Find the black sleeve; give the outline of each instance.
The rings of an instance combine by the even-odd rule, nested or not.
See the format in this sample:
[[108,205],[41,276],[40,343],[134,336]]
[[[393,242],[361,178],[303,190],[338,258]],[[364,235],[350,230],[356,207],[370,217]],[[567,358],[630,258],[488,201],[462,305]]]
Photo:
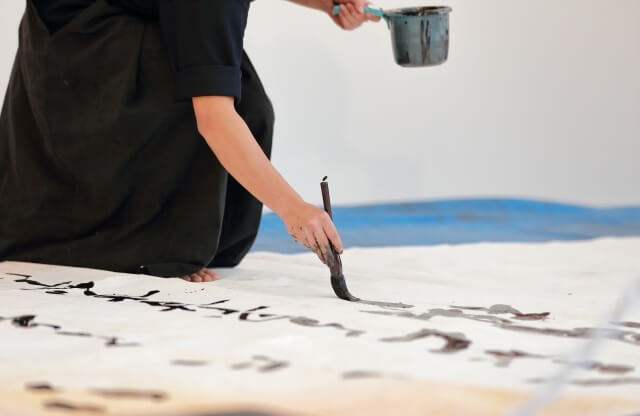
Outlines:
[[158,5],[159,18],[176,75],[177,97],[183,99],[199,96],[216,95],[240,97],[241,91],[241,64],[243,56],[243,40],[248,14],[250,0],[159,0]]

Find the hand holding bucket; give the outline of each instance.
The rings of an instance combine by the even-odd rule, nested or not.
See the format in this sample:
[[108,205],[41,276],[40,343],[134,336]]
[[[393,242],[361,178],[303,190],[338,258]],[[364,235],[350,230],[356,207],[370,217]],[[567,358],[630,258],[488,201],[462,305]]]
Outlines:
[[[449,43],[449,15],[452,9],[446,6],[432,7],[416,7],[384,10],[369,6],[365,6],[364,11],[371,14],[384,18],[391,32],[392,44],[395,61],[399,65],[405,67],[422,67],[438,65],[443,63],[448,59]],[[340,11],[339,5],[334,5],[333,14],[337,15]]]

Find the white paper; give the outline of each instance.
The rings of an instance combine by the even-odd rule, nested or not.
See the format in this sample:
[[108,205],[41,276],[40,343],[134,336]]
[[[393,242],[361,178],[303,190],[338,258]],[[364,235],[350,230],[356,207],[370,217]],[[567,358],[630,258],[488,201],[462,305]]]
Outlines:
[[[231,411],[258,412],[269,415],[497,415],[509,412],[567,363],[585,340],[579,328],[591,328],[613,305],[630,280],[640,275],[640,238],[563,243],[527,244],[478,244],[455,246],[349,249],[342,257],[349,290],[362,299],[410,304],[413,308],[395,309],[346,302],[334,297],[327,270],[313,254],[291,255],[252,252],[237,269],[218,270],[223,279],[212,283],[197,283],[84,269],[11,262],[0,263],[0,415],[110,414],[137,415],[213,415]],[[544,414],[626,415],[640,410],[640,323],[640,304],[626,317],[590,363],[571,377],[572,384]],[[506,308],[506,304],[524,314],[550,312],[545,320],[517,319],[537,316],[496,313]],[[572,336],[548,335],[531,332],[537,328],[568,330]],[[534,355],[510,359],[494,355],[515,351]],[[454,337],[453,351],[443,352],[445,334]]]

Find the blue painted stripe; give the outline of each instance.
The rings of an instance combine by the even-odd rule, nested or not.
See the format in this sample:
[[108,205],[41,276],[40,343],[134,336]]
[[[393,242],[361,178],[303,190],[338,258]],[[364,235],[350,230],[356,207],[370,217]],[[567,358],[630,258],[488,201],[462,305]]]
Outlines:
[[[580,240],[608,236],[640,236],[640,207],[626,207],[601,209],[576,205],[516,199],[466,199],[425,202],[371,205],[333,208],[334,219],[346,247],[400,246],[471,243],[484,241],[503,242],[526,242],[560,240]],[[294,242],[287,233],[283,223],[274,213],[264,215],[254,250],[287,253],[300,252],[306,250]]]

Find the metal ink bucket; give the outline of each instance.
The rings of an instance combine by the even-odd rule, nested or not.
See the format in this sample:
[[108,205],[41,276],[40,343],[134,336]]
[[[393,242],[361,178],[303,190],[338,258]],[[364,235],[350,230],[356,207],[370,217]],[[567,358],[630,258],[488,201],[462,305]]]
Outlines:
[[443,63],[448,59],[449,45],[449,15],[452,9],[445,6],[437,7],[416,7],[384,10],[384,18],[388,25],[391,34],[394,57],[397,64],[404,67],[421,67],[438,65]]

